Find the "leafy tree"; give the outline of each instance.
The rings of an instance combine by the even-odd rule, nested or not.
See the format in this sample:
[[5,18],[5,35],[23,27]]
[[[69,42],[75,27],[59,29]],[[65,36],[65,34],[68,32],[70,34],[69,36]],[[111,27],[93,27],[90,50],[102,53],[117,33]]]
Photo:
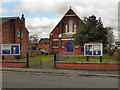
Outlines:
[[[104,47],[113,40],[111,38],[114,38],[111,36],[111,38],[109,38],[108,32],[112,30],[112,28],[109,27],[104,27],[100,17],[97,21],[96,16],[93,15],[88,18],[87,17],[84,18],[83,23],[81,25],[79,25],[79,27],[75,35],[75,33],[73,37],[76,39],[74,41],[75,44],[83,46],[85,43],[88,43],[88,42],[100,42],[103,43]],[[111,40],[108,40],[108,39],[111,39]],[[113,34],[111,33],[113,35]]]

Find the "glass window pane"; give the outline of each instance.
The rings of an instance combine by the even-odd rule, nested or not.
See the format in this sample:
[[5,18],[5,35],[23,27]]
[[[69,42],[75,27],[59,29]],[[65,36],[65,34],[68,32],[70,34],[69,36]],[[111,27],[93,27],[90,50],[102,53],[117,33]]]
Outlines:
[[65,32],[67,32],[67,28],[68,28],[66,24],[65,26]]
[[74,24],[74,32],[76,32],[76,24]]
[[69,23],[69,32],[72,32],[72,20],[70,20]]

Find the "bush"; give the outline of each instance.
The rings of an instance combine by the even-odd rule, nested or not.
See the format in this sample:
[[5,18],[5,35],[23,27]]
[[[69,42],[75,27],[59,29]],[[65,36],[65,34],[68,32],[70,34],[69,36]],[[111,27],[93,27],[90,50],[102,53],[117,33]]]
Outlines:
[[115,49],[113,49],[109,51],[109,55],[112,56],[114,55]]

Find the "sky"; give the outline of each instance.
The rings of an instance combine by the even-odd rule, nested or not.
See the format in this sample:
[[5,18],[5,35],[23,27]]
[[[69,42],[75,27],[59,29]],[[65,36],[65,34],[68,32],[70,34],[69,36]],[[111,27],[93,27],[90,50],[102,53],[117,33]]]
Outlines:
[[69,9],[71,5],[71,7],[74,11],[83,21],[84,17],[88,17],[92,15],[94,15],[98,18],[101,17],[101,19],[105,27],[112,27],[113,29],[114,35],[117,40],[118,36],[118,0],[2,0],[2,1],[0,0],[0,17],[20,17],[21,19],[21,15],[24,14],[25,18],[25,25],[28,30],[31,36],[33,34],[37,34],[39,35],[39,39],[42,38],[48,38],[50,33],[55,27],[65,14]]

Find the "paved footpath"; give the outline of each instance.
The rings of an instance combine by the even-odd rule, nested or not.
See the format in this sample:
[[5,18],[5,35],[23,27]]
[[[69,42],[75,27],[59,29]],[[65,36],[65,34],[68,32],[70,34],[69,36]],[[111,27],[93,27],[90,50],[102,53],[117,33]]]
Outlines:
[[29,68],[33,69],[37,69],[44,68],[50,69],[54,68],[54,60],[48,62],[35,66]]
[[45,73],[52,74],[56,74],[67,75],[71,75],[86,76],[103,76],[116,77],[120,76],[119,74],[118,76],[118,71],[97,71],[93,70],[95,71],[87,70],[72,70],[58,69],[37,69],[23,68],[4,68],[0,69],[3,71],[7,71],[20,72],[25,72],[36,73],[40,73],[47,74]]

